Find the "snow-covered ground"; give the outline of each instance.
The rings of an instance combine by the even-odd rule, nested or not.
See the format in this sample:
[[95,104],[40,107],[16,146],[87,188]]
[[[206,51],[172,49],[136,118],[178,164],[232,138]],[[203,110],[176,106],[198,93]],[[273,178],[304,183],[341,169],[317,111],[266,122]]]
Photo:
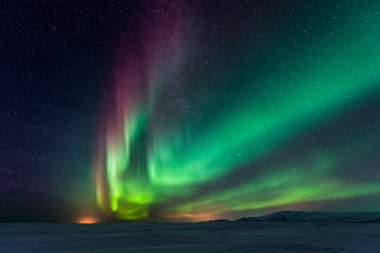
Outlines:
[[181,253],[194,252],[198,253],[227,252],[234,252],[277,253],[282,252],[297,253],[301,252],[314,253],[328,253],[367,252],[380,253],[380,223],[356,223],[284,222],[206,222],[204,223],[157,224],[98,224],[90,225],[68,224],[0,224],[0,253],[35,253],[75,252],[79,253],[86,252],[106,253],[111,252],[177,252]]

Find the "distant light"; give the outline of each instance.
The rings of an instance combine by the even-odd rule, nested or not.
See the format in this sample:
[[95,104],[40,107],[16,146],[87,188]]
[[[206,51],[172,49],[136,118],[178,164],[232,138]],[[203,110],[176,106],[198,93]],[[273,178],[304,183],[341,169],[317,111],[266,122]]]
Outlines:
[[99,221],[96,217],[92,217],[88,216],[86,217],[82,217],[77,220],[76,223],[81,224],[94,224],[99,222]]

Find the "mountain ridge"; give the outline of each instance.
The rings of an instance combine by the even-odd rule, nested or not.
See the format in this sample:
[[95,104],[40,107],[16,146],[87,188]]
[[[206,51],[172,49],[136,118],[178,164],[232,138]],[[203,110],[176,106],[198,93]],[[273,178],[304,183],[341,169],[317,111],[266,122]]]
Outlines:
[[[380,223],[380,212],[328,212],[306,211],[293,211],[285,210],[271,213],[266,215],[254,217],[244,217],[231,221],[234,222],[318,222],[341,223]],[[228,221],[230,220],[221,219],[219,220],[209,221],[211,222],[222,222]]]

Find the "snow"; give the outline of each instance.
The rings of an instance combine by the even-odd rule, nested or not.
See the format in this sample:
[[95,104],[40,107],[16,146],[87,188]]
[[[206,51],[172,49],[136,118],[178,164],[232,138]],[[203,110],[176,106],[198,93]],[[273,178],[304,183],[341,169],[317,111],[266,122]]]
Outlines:
[[350,252],[365,253],[380,253],[380,223],[345,223],[323,222],[204,222],[199,223],[146,224],[136,223],[88,224],[0,224],[0,253],[53,253],[57,252],[64,253],[71,252],[82,253],[93,252],[98,253],[131,252],[178,252],[182,253],[193,252],[206,253],[221,252],[296,253],[306,252],[311,253],[346,253]]

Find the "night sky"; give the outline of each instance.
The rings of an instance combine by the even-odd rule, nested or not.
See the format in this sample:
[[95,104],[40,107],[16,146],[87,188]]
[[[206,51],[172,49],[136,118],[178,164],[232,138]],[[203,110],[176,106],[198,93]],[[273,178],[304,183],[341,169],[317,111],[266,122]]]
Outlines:
[[0,221],[77,221],[82,217],[91,217],[96,220],[119,219],[123,220],[192,221],[257,215],[280,210],[355,211],[380,211],[380,4],[376,1],[284,1],[199,1],[171,0],[119,1],[25,1],[10,0],[0,2]]

